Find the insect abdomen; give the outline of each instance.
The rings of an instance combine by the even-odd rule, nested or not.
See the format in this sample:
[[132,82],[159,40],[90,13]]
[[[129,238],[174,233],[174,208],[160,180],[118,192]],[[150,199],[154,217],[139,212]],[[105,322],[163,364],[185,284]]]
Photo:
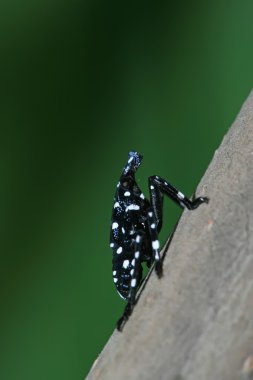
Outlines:
[[[120,296],[124,299],[128,299],[129,294],[131,286],[131,280],[133,275],[134,267],[134,259],[129,258],[125,257],[124,259],[117,257],[115,257],[113,261],[113,280]],[[139,270],[138,278],[136,278],[136,286],[138,287],[142,274],[142,270]]]

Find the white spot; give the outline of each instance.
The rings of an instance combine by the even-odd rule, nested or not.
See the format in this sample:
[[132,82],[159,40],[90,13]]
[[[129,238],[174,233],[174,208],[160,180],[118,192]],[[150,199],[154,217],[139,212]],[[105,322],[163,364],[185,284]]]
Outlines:
[[145,199],[145,197],[143,193],[141,193],[140,198]]
[[132,279],[131,282],[131,287],[135,287],[136,285],[136,279]]
[[126,191],[124,194],[124,196],[130,196],[131,195],[129,191]]
[[167,187],[168,185],[168,184],[165,180],[164,183]]
[[115,208],[120,207],[120,206],[119,202],[115,202],[114,207]]
[[132,235],[136,232],[134,230],[130,230],[129,234]]
[[123,226],[122,229],[122,233],[125,234],[125,230]]
[[133,268],[130,272],[131,276],[134,274],[134,270]]
[[160,260],[160,256],[158,252],[156,252],[155,256],[155,260],[159,261]]
[[129,265],[129,260],[124,260],[123,264],[123,268],[127,269]]
[[120,185],[120,182],[118,182],[117,187],[117,189]]
[[116,278],[113,279],[114,283],[117,283],[118,279]]
[[135,266],[135,260],[134,258],[131,262],[131,265],[134,266]]
[[159,176],[156,176],[156,179],[159,179]]
[[114,247],[114,243],[110,243],[110,246],[111,248]]
[[152,186],[151,184],[150,189],[153,190],[154,188],[153,184]]
[[140,255],[140,253],[141,252],[137,251],[135,253],[135,258],[138,259]]
[[137,243],[141,242],[140,241],[140,235],[137,235],[136,240]]
[[149,217],[152,217],[153,215],[152,211],[151,213],[150,211],[148,214]]
[[159,249],[159,247],[160,245],[158,240],[156,240],[152,242],[152,248],[155,249]]
[[140,208],[140,206],[134,204],[130,204],[130,205],[126,207],[126,211],[131,210],[139,210]]
[[116,254],[120,254],[122,251],[122,247],[119,247],[116,252],[118,253]]
[[119,227],[117,226],[119,226],[117,222],[114,222],[112,225],[112,229],[115,229]]
[[113,276],[116,275],[117,271],[116,273],[116,270],[113,271]]
[[184,194],[182,194],[179,190],[177,194],[180,199],[184,199],[185,198]]
[[156,226],[155,223],[152,223],[151,226],[152,229],[155,229]]
[[131,156],[128,161],[128,163],[131,163],[134,157],[132,156]]

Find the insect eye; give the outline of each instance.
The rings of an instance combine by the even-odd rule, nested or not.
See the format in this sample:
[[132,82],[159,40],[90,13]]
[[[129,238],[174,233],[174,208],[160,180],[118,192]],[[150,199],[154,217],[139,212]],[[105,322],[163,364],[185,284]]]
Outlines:
[[130,185],[131,187],[132,182],[133,182],[131,178],[127,177],[127,179],[126,177],[122,183],[122,186],[125,188],[129,188]]

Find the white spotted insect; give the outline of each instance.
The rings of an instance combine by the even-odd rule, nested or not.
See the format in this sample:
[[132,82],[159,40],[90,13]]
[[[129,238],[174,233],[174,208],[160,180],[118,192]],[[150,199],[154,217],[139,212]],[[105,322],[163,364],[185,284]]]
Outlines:
[[162,276],[162,263],[160,255],[160,246],[158,236],[162,226],[163,212],[163,196],[166,195],[182,207],[191,210],[196,209],[201,203],[208,203],[208,198],[204,197],[200,197],[191,201],[169,183],[158,176],[151,176],[149,179],[150,202],[142,193],[135,180],[135,173],[141,163],[143,157],[137,152],[131,151],[128,156],[128,160],[124,168],[117,186],[114,201],[110,237],[110,246],[113,251],[113,279],[119,294],[127,303],[122,317],[117,321],[117,327],[120,331],[132,312],[134,306],[137,291],[142,279],[142,263],[145,262],[149,268],[155,262],[155,270],[159,278]]

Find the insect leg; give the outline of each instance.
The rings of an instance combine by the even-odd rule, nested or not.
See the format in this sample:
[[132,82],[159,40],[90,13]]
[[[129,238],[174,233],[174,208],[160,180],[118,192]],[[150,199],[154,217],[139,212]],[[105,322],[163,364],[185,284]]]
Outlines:
[[141,232],[136,235],[134,251],[134,257],[131,262],[131,266],[133,267],[130,272],[131,274],[130,289],[128,298],[128,302],[126,306],[123,314],[121,318],[118,320],[117,324],[117,328],[120,332],[121,331],[125,323],[131,314],[135,303],[136,294],[138,289],[138,286],[140,281],[141,263],[141,259],[140,255],[141,251],[141,246],[144,238],[144,234]]
[[184,208],[184,207],[190,210],[196,209],[200,204],[204,203],[208,203],[208,198],[204,197],[200,197],[193,200],[191,200],[178,190],[172,185],[160,177],[158,176],[150,176],[149,179],[149,189],[150,193],[151,201],[158,223],[158,231],[160,231],[162,223],[162,215],[163,195],[165,194],[169,197],[180,206]]
[[160,244],[158,239],[157,222],[154,212],[152,208],[151,207],[148,211],[148,219],[147,219],[150,237],[151,238],[152,250],[153,260],[155,263],[155,269],[158,276],[159,277],[163,276],[162,275],[162,263],[160,255]]

